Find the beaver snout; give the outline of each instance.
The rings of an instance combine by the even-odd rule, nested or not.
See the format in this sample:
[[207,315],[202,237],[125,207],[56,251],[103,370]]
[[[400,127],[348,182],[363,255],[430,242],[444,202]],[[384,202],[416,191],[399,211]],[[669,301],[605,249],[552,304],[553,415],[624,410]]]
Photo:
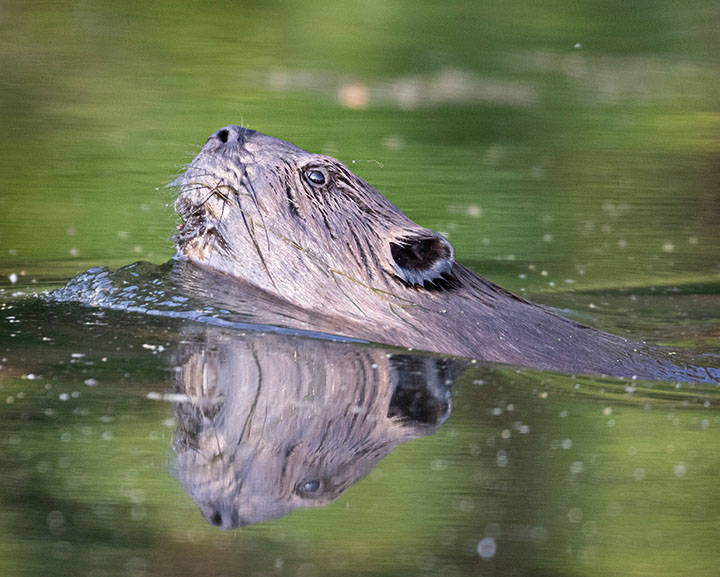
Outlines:
[[216,145],[229,143],[233,144],[238,143],[242,146],[245,142],[248,136],[256,132],[255,131],[235,125],[230,125],[216,131],[208,140],[208,143],[212,143]]

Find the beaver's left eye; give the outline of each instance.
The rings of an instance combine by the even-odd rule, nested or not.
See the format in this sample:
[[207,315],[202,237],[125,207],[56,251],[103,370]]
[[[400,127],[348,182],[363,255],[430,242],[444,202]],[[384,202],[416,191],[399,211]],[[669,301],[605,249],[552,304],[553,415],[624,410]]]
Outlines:
[[301,495],[306,495],[311,494],[316,492],[320,489],[321,485],[321,481],[316,479],[301,482],[296,488],[296,492]]
[[325,174],[321,171],[317,169],[314,169],[306,171],[305,175],[310,184],[314,186],[321,186],[325,184],[327,180]]

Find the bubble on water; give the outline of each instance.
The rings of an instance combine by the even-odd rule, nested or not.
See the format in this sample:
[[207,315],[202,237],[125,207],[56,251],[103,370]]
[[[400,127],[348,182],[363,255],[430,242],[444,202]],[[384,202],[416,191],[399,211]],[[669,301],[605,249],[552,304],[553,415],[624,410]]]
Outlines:
[[534,543],[542,543],[546,541],[549,535],[548,531],[545,527],[541,526],[535,526],[530,529],[529,536],[530,540]]
[[569,450],[572,446],[572,440],[570,439],[564,439],[561,444],[562,448],[566,450]]
[[503,450],[499,450],[496,455],[497,465],[499,467],[505,467],[508,465],[509,461],[508,457],[505,451]]
[[574,507],[568,511],[568,521],[572,523],[577,523],[581,522],[583,518],[583,514],[582,509],[578,508],[579,507]]
[[685,464],[683,463],[677,463],[674,468],[674,472],[675,476],[680,478],[684,477],[687,472],[687,468]]
[[443,471],[447,469],[448,467],[448,463],[446,460],[442,459],[436,459],[431,462],[431,469],[435,471]]
[[460,500],[458,506],[461,512],[469,513],[475,509],[475,502],[470,498],[464,498]]
[[486,537],[481,539],[477,546],[477,552],[479,556],[483,559],[490,559],[494,557],[497,551],[497,546],[495,540],[491,537]]
[[95,379],[93,378],[89,378],[84,381],[85,386],[86,385],[92,387],[97,385],[98,383],[99,382]]

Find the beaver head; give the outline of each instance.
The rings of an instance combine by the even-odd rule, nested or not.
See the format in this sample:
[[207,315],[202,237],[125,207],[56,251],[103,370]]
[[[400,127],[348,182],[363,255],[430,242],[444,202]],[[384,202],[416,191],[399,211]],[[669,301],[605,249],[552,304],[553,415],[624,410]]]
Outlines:
[[349,281],[355,285],[383,292],[393,292],[398,286],[421,287],[449,278],[454,262],[454,248],[441,234],[415,224],[378,191],[335,158],[310,153],[290,143],[238,126],[226,126],[212,135],[184,174],[174,184],[181,189],[175,206],[183,221],[175,238],[179,257],[206,265],[307,305],[326,283],[330,288]]

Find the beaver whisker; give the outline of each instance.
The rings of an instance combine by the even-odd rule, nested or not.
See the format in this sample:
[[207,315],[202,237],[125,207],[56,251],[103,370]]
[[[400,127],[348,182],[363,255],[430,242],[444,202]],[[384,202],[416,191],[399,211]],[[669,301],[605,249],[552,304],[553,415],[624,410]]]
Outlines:
[[[266,261],[255,236],[254,222],[251,217],[249,223],[246,213],[241,204],[239,195],[235,195],[236,201],[241,214],[242,219],[246,229],[262,265],[271,283],[278,293],[280,292],[268,267]],[[267,235],[267,228],[263,227],[265,230]],[[268,242],[268,248],[269,246],[269,240]]]
[[260,209],[254,187],[250,179],[245,166],[243,166],[243,171],[242,173],[243,179],[242,183],[249,192],[255,206],[264,228],[265,228],[267,245],[268,245],[268,252],[270,249],[270,244],[269,237],[262,212]]

